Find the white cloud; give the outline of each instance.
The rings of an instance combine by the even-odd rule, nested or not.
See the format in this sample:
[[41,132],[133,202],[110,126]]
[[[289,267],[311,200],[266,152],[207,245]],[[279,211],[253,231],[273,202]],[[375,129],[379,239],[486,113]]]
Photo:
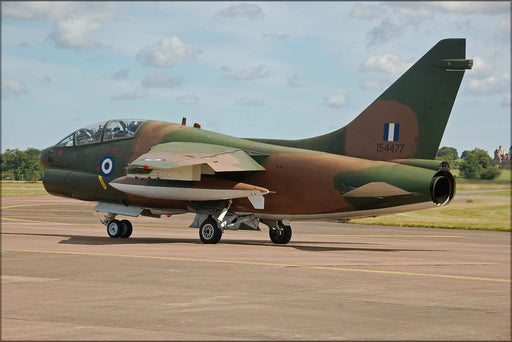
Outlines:
[[244,17],[250,19],[260,19],[264,17],[263,9],[258,5],[245,3],[241,3],[236,5],[232,5],[224,9],[217,13],[217,15],[222,17],[229,18]]
[[379,90],[381,87],[380,83],[378,81],[372,80],[367,80],[369,81],[365,81],[361,84],[361,88],[365,89],[366,90]]
[[183,95],[176,98],[176,102],[182,104],[197,104],[199,103],[199,99],[196,95],[192,94],[185,94],[187,95]]
[[325,103],[330,106],[333,107],[342,107],[348,104],[348,100],[347,97],[343,93],[339,93],[339,94],[329,96],[326,98],[325,99]]
[[23,82],[19,80],[6,80],[2,81],[2,97],[5,98],[11,97],[13,96],[18,97],[24,95],[28,93],[28,90]]
[[424,5],[438,8],[438,9],[451,12],[465,14],[485,14],[489,15],[500,14],[508,14],[510,11],[510,2],[504,1],[441,1],[439,2],[427,2],[423,3]]
[[71,2],[30,2],[16,2],[2,3],[2,15],[9,18],[29,20],[51,20],[55,22],[52,31],[48,34],[48,39],[54,43],[56,47],[61,48],[84,49],[97,47],[103,45],[91,38],[91,34],[102,29],[105,22],[113,18],[117,12],[118,8],[117,3]]
[[145,89],[143,88],[136,88],[134,91],[127,93],[119,95],[111,96],[111,99],[120,100],[128,100],[141,99],[147,97],[147,93]]
[[510,92],[510,73],[506,72],[499,76],[491,76],[484,79],[476,80],[471,80],[468,85],[468,89],[472,94],[477,95],[483,95],[497,93]]
[[392,39],[399,37],[403,34],[404,26],[401,26],[394,23],[389,16],[382,20],[380,24],[369,31],[366,35],[368,41],[368,47],[380,45],[389,41]]
[[273,74],[270,70],[268,70],[266,66],[260,64],[260,66],[249,68],[236,72],[232,72],[229,68],[225,67],[221,68],[224,73],[224,78],[232,80],[240,80],[245,81],[250,80],[261,79]]
[[169,38],[165,38],[160,42],[146,47],[139,51],[136,57],[144,64],[156,67],[171,67],[179,63],[188,62],[195,60],[200,51],[198,50],[192,45],[184,43],[179,37],[174,35]]
[[235,103],[235,105],[254,106],[261,106],[265,104],[265,101],[262,99],[257,99],[244,98],[237,100]]
[[428,19],[432,18],[433,14],[431,10],[417,5],[413,3],[404,2],[398,5],[395,9],[397,14],[405,18],[409,21],[414,21]]
[[483,57],[477,56],[476,56],[472,58],[473,60],[473,66],[471,70],[471,77],[474,78],[480,78],[489,76],[493,73],[495,64],[494,61]]
[[[370,5],[356,4],[352,9],[351,16],[359,19],[378,20],[379,15],[386,15],[383,19],[366,34],[368,42],[368,47],[372,47],[377,46],[397,38],[406,36],[412,25],[418,31],[424,23],[432,24],[449,14],[457,17],[449,21],[460,29],[458,30],[462,32],[467,32],[472,21],[467,16],[474,15],[504,15],[509,21],[510,15],[510,2],[500,1],[430,1],[400,1],[396,2],[384,2],[377,5]],[[505,37],[509,37],[510,30],[504,22],[504,28],[500,30],[499,35],[503,41],[508,41]]]
[[2,16],[19,19],[46,20],[57,20],[66,19],[75,15],[79,15],[99,21],[111,19],[118,10],[119,5],[114,2],[93,2],[51,1],[15,1],[11,2],[2,2]]
[[401,60],[397,55],[391,54],[387,54],[383,56],[374,56],[370,57],[359,66],[359,70],[364,71],[380,71],[385,72],[389,74],[394,75],[400,74],[407,70],[412,64]]
[[171,88],[179,86],[183,83],[184,79],[184,75],[171,76],[166,72],[150,72],[146,77],[140,84],[146,88]]
[[57,48],[72,48],[79,49],[96,47],[101,45],[89,37],[89,34],[98,31],[102,28],[101,24],[97,22],[91,21],[85,18],[76,16],[72,18],[60,20],[56,22],[51,33],[48,36],[49,40],[53,41]]

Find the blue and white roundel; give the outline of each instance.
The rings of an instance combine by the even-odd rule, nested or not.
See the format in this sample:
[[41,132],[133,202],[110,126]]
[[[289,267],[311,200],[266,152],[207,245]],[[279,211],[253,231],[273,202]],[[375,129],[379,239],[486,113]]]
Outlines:
[[110,156],[105,156],[102,161],[100,165],[100,171],[102,176],[107,177],[113,172],[114,168],[114,161],[112,157]]

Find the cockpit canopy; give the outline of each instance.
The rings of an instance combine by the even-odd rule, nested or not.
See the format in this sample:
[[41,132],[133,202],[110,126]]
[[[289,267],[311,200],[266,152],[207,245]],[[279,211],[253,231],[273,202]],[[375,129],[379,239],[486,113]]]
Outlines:
[[64,146],[68,147],[73,146],[78,146],[106,141],[129,138],[134,137],[139,127],[146,120],[121,119],[123,120],[113,120],[96,123],[79,129],[67,136],[56,144],[56,146]]

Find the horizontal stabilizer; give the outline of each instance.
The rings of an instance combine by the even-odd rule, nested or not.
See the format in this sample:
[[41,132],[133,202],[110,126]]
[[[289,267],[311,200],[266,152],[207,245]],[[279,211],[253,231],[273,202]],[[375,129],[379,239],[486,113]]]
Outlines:
[[344,197],[361,198],[379,198],[397,196],[410,195],[411,193],[399,188],[384,182],[371,182],[348,192],[343,195]]
[[438,64],[437,62],[436,66],[444,69],[453,70],[463,70],[472,69],[473,64],[473,60],[469,59],[442,59]]

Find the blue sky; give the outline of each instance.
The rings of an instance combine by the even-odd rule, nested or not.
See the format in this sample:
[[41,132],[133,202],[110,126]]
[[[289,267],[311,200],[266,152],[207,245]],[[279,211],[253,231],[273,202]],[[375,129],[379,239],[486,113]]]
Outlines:
[[491,153],[500,145],[509,150],[510,136],[510,2],[2,2],[2,149],[34,147],[40,149],[54,144],[73,130],[97,122],[115,118],[139,118],[180,122],[185,115],[190,124],[197,122],[204,128],[235,136],[292,139],[316,136],[344,126],[363,110],[411,65],[442,38],[467,38],[467,58],[474,58],[474,68],[465,75],[441,144],[457,148],[459,152],[479,147]]

